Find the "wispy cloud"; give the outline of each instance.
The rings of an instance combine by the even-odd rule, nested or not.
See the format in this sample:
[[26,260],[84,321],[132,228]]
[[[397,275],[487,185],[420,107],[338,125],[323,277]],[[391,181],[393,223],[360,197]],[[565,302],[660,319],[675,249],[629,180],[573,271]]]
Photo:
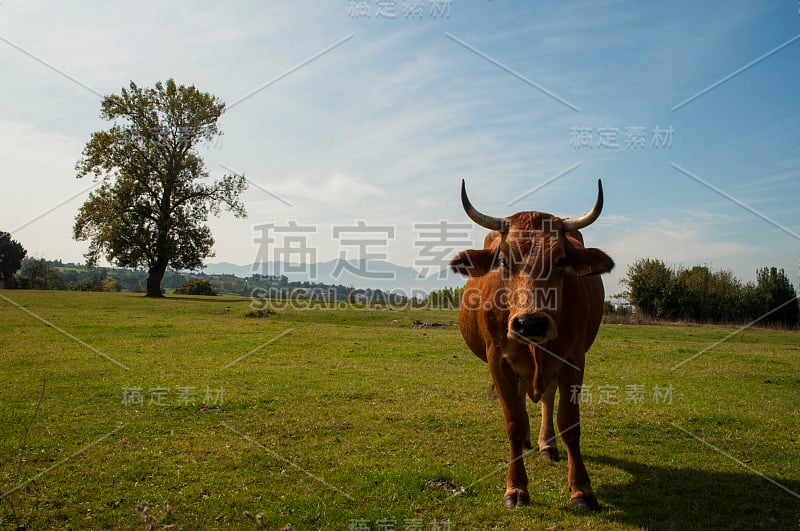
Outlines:
[[[792,151],[797,112],[788,93],[800,74],[782,66],[797,54],[794,42],[679,113],[669,113],[671,106],[797,34],[782,6],[750,3],[636,4],[617,2],[563,4],[453,3],[451,18],[417,21],[353,20],[345,3],[303,0],[281,4],[215,4],[196,9],[182,3],[115,5],[102,10],[80,5],[56,17],[48,4],[4,3],[0,34],[102,93],[116,92],[132,79],[143,86],[170,77],[213,93],[230,103],[275,79],[279,81],[235,106],[222,120],[223,143],[202,152],[216,176],[221,163],[244,172],[249,179],[290,202],[293,208],[252,187],[245,195],[251,220],[223,218],[212,220],[218,260],[246,263],[252,259],[252,223],[293,219],[305,224],[351,223],[356,219],[398,226],[395,258],[409,266],[414,257],[413,222],[466,221],[458,203],[458,183],[464,177],[483,209],[501,215],[515,210],[538,209],[565,216],[584,212],[593,197],[583,187],[601,176],[607,188],[607,211],[589,232],[591,245],[615,247],[619,271],[630,256],[665,256],[672,261],[703,261],[711,253],[722,263],[770,262],[772,257],[788,269],[784,252],[756,253],[763,248],[784,249],[776,234],[763,246],[764,232],[736,222],[735,206],[669,167],[672,159],[796,233],[792,208],[800,197],[791,185],[798,156]],[[5,69],[0,151],[8,184],[0,208],[17,226],[82,189],[72,168],[91,132],[109,126],[98,119],[97,96],[8,45],[0,46]],[[675,126],[673,151],[577,149],[570,145],[570,127],[658,126]],[[86,245],[69,239],[78,198],[24,229],[26,248],[49,257],[78,261]],[[580,167],[509,208],[508,202],[578,162]],[[336,256],[336,243],[320,237],[318,256]],[[580,114],[523,80],[530,80],[581,110]],[[455,41],[448,34],[508,67],[504,69]],[[32,186],[40,192],[34,201],[17,201]],[[345,42],[298,69],[294,68],[347,37]],[[663,203],[671,193],[681,200],[670,212]],[[671,187],[658,189],[657,177],[668,179]],[[37,27],[35,42],[21,29]],[[740,92],[744,82],[753,83],[754,91]]]
[[366,200],[375,200],[387,197],[387,191],[375,185],[364,179],[341,173],[335,173],[322,177],[298,176],[276,182],[276,186],[280,193],[292,198],[297,203],[313,203],[342,208],[354,205]]
[[[701,223],[695,218],[687,218],[676,220],[666,219],[643,223],[637,222],[604,228],[601,223],[596,229],[606,251],[615,261],[618,266],[614,269],[605,282],[609,292],[614,292],[622,287],[619,283],[626,273],[625,265],[641,258],[658,258],[670,264],[689,266],[708,263],[717,269],[728,263],[727,269],[733,264],[738,265],[747,260],[764,255],[763,250],[759,244],[741,242],[733,234],[721,239],[716,223]],[[738,275],[746,280],[752,275],[755,265],[749,270],[738,271]],[[756,258],[753,263],[761,265],[761,258]]]
[[610,246],[626,255],[661,257],[666,260],[675,263],[697,260],[712,259],[753,253],[759,247],[733,241],[722,241],[714,237],[715,228],[708,226],[703,226],[691,220],[678,221],[667,219],[663,219],[657,222],[637,226],[634,232],[625,237],[609,242]]

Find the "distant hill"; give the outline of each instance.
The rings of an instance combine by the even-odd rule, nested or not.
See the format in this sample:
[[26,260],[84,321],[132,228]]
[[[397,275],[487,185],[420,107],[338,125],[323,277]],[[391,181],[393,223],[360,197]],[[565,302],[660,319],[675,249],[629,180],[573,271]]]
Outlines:
[[435,272],[424,278],[418,271],[410,267],[399,266],[383,260],[335,260],[313,264],[295,264],[283,262],[265,262],[246,265],[240,265],[224,262],[207,264],[201,271],[208,275],[217,275],[228,274],[247,279],[254,274],[269,275],[285,275],[291,282],[315,282],[332,285],[342,285],[365,289],[379,289],[385,291],[395,291],[400,290],[406,294],[413,294],[419,292],[428,292],[446,287],[458,287],[463,285],[466,279],[447,270],[444,274],[443,278],[439,278],[439,272]]

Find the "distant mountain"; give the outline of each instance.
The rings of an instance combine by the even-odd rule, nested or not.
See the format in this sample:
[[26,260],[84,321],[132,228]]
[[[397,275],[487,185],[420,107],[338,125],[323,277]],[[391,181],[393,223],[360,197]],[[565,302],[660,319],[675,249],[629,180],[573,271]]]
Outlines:
[[416,270],[410,267],[399,266],[382,260],[346,260],[336,259],[326,262],[311,264],[296,264],[284,262],[265,262],[246,265],[240,265],[224,262],[207,264],[202,272],[206,274],[229,274],[244,278],[250,277],[254,274],[269,275],[284,275],[291,281],[306,281],[331,285],[336,284],[365,289],[380,289],[384,291],[401,291],[409,296],[420,291],[426,293],[446,287],[458,287],[463,285],[466,279],[447,270],[440,279],[440,272],[435,272],[425,278]]

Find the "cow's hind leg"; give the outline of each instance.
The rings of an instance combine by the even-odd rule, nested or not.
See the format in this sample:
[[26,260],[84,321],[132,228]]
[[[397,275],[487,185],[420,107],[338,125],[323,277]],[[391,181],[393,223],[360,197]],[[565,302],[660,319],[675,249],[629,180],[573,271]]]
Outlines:
[[573,377],[562,378],[559,384],[560,395],[557,416],[559,431],[567,449],[568,459],[568,479],[571,492],[571,504],[577,510],[583,512],[602,510],[592,489],[590,480],[583,461],[580,448],[580,423],[579,400],[571,400],[571,390],[573,386],[581,384],[581,374],[576,371],[573,376],[571,369],[567,368],[561,374],[565,372]]
[[490,371],[502,406],[505,419],[505,426],[510,448],[509,466],[507,477],[507,485],[504,501],[505,505],[510,508],[519,507],[529,504],[528,480],[523,460],[523,451],[526,439],[530,440],[530,425],[525,405],[525,395],[520,396],[518,377],[511,367],[502,357],[501,353],[497,351],[495,356],[489,358]]
[[555,395],[558,383],[554,380],[542,395],[541,404],[541,425],[538,440],[538,450],[540,458],[546,461],[558,461],[559,457],[556,442],[556,436],[553,421]]

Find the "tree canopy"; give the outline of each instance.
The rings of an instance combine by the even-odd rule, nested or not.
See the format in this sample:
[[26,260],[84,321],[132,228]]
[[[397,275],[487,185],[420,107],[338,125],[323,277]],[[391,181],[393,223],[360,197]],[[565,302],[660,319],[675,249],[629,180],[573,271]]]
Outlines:
[[248,185],[242,175],[227,175],[212,181],[195,147],[202,141],[210,141],[222,134],[218,127],[218,121],[226,106],[214,96],[199,91],[193,86],[178,85],[171,79],[165,83],[157,82],[153,88],[140,88],[133,82],[118,95],[107,96],[103,99],[101,117],[114,123],[109,129],[93,133],[76,166],[78,178],[91,176],[100,183],[80,209],[75,221],[73,236],[76,240],[90,240],[90,246],[85,256],[89,265],[94,265],[101,256],[120,267],[148,267],[147,296],[161,296],[161,281],[167,268],[194,269],[201,267],[205,258],[212,256],[213,237],[206,223],[210,214],[217,215],[224,209],[244,218],[247,213],[239,198]]
[[53,265],[43,258],[26,258],[21,265],[19,284],[23,289],[53,290],[64,289],[65,285],[64,280]]
[[12,239],[10,233],[6,232],[0,231],[0,280],[4,280],[8,284],[13,283],[14,274],[20,269],[23,260],[27,254],[27,250],[18,242]]
[[783,269],[772,267],[758,268],[755,282],[741,283],[729,270],[713,271],[703,265],[690,268],[672,268],[660,260],[644,258],[628,266],[627,277],[623,280],[629,288],[628,297],[641,313],[655,318],[688,320],[704,322],[741,322],[756,321],[767,324],[778,324],[790,327],[800,325],[800,309],[794,287]]

